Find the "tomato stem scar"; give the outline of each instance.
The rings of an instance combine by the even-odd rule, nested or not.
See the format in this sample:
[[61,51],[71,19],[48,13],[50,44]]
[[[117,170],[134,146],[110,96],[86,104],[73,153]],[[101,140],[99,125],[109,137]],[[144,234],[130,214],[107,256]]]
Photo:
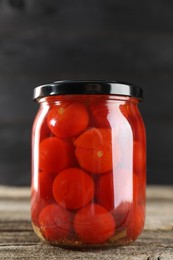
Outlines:
[[104,154],[103,151],[99,151],[98,150],[97,155],[100,159],[103,155]]

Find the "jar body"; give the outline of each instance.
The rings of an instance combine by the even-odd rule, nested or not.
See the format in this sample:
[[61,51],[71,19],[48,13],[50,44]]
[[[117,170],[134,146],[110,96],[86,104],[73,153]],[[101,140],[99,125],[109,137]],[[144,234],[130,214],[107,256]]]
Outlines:
[[68,247],[105,247],[128,244],[136,239],[143,230],[145,215],[146,166],[146,145],[145,128],[138,107],[138,99],[129,97],[89,94],[91,95],[67,95],[48,97],[40,99],[40,107],[34,122],[32,136],[32,180],[31,213],[32,224],[37,235],[42,239],[50,242],[51,244]]

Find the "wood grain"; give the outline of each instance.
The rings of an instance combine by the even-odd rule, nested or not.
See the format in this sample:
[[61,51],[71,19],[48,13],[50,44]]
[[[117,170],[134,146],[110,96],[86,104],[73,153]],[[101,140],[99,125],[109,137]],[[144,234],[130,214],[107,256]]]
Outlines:
[[145,227],[144,231],[137,241],[130,245],[116,248],[91,250],[77,250],[77,251],[55,247],[42,242],[37,238],[33,231],[30,221],[30,188],[12,188],[0,186],[0,259],[62,259],[95,259],[140,260],[172,260],[173,258],[173,208],[173,187],[169,186],[168,187],[150,186],[147,189],[147,214]]

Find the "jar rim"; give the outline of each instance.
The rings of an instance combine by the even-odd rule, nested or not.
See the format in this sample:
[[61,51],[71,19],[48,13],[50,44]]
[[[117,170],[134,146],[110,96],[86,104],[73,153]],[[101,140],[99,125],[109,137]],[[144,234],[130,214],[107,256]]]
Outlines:
[[34,89],[33,97],[34,101],[44,97],[59,95],[74,94],[76,95],[79,94],[108,95],[112,95],[127,96],[137,98],[140,100],[144,99],[143,98],[143,89],[131,83],[124,82],[111,80],[60,80],[58,81],[54,81],[54,82],[39,86]]

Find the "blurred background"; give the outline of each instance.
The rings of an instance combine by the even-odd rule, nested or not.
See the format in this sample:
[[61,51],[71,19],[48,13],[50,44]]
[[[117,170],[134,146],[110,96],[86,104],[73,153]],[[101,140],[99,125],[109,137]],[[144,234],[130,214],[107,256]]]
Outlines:
[[61,79],[111,79],[132,82],[142,87],[144,91],[144,101],[139,105],[146,125],[148,150],[148,164],[147,168],[148,184],[173,184],[173,58],[173,0],[148,0],[144,1],[114,0],[8,0],[0,0],[0,185],[30,185],[31,129],[38,105],[32,101],[33,88],[39,85]]

